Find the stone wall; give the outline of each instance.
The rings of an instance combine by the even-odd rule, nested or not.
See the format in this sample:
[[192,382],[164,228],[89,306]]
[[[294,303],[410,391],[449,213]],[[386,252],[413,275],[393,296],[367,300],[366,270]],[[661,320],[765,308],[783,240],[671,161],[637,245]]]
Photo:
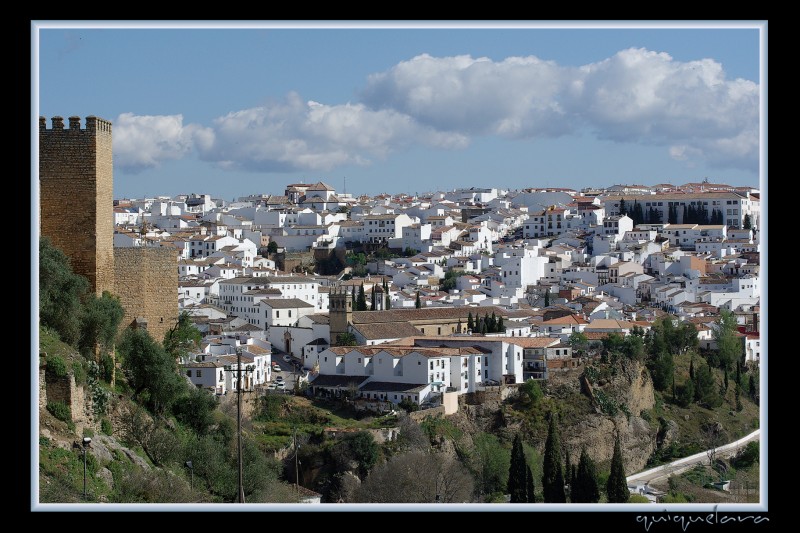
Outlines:
[[165,334],[177,321],[179,313],[178,306],[178,286],[177,251],[168,247],[123,247],[114,249],[115,282],[114,293],[120,297],[120,302],[125,312],[120,328],[128,327],[138,318],[144,318],[147,322],[147,329],[154,340],[161,343]]
[[45,374],[42,370],[40,377],[45,389],[45,405],[49,403],[62,402],[66,404],[70,407],[72,420],[76,425],[77,431],[79,434],[83,426],[92,422],[92,409],[91,402],[87,401],[85,388],[76,384],[73,373],[70,373],[66,378],[47,379]]
[[52,117],[52,129],[47,129],[45,117],[40,117],[39,134],[40,235],[47,237],[69,257],[73,270],[89,279],[91,291],[99,295],[105,290],[113,290],[114,283],[113,214],[113,171],[111,122],[92,116],[87,117],[85,130],[80,128],[80,117],[69,117],[69,127],[65,129],[62,117]]

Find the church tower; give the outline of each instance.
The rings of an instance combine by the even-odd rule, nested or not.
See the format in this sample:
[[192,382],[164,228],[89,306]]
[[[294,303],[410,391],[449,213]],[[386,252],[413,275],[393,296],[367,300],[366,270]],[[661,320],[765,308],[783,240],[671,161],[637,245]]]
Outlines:
[[353,305],[353,295],[345,288],[332,288],[329,297],[330,345],[336,345],[338,334],[349,332],[349,325],[352,321]]

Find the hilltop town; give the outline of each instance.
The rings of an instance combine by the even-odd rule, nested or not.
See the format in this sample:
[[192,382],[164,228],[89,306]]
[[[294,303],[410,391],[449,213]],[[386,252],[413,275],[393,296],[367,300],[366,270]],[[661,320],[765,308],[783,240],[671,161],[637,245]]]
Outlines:
[[[239,335],[290,354],[309,371],[313,391],[345,389],[356,375],[366,397],[398,402],[407,397],[417,403],[441,404],[443,392],[466,393],[485,385],[521,383],[531,377],[546,379],[548,369],[576,364],[569,336],[576,332],[595,342],[614,332],[626,336],[637,326],[647,332],[655,319],[669,314],[696,327],[701,347],[714,348],[713,330],[721,309],[734,313],[747,364],[757,365],[761,356],[759,336],[759,288],[760,196],[757,189],[710,183],[619,185],[593,190],[468,188],[416,196],[403,194],[372,197],[338,194],[329,184],[288,184],[281,195],[253,195],[229,202],[203,194],[114,201],[115,247],[165,247],[174,251],[178,264],[178,305],[210,340]],[[231,385],[198,380],[196,384],[223,394]],[[255,384],[270,382],[269,366]],[[380,352],[387,358],[385,372],[378,363]],[[499,329],[486,321],[488,315],[501,324]],[[365,307],[358,308],[359,295],[364,297]]]
[[[527,407],[540,401],[542,391],[570,398],[582,411],[604,417],[630,454],[625,459],[628,474],[649,464],[677,431],[659,410],[660,423],[649,416],[670,393],[676,409],[731,403],[731,420],[742,408],[739,386],[750,376],[746,412],[753,413],[759,394],[753,379],[761,363],[760,302],[761,195],[758,188],[703,182],[645,185],[613,185],[581,190],[531,187],[520,190],[473,187],[416,194],[355,195],[337,191],[325,181],[286,184],[278,194],[255,194],[227,202],[215,194],[190,192],[172,197],[113,198],[111,167],[74,165],[71,176],[60,182],[74,155],[61,153],[66,138],[78,153],[91,146],[91,158],[110,157],[110,123],[91,117],[85,131],[73,116],[66,131],[60,118],[48,129],[42,117],[42,233],[70,258],[74,269],[89,280],[89,293],[118,295],[121,308],[118,330],[146,331],[159,343],[181,328],[193,328],[199,339],[175,350],[175,369],[189,387],[223,404],[239,392],[252,394],[268,414],[271,397],[344,402],[356,412],[395,417],[407,411],[435,437],[449,416],[468,415],[471,422],[489,429],[488,412],[512,401],[521,414],[503,412],[503,427],[525,427],[533,444],[544,444],[544,425]],[[40,406],[59,398],[74,406],[68,422],[97,427],[102,415],[78,414],[76,394],[47,383],[44,353]],[[58,205],[71,180],[87,188],[71,191],[91,216],[77,221],[62,217]],[[589,431],[573,430],[568,439],[575,461]],[[611,460],[613,441],[608,439],[591,452],[599,463]],[[398,426],[388,423],[379,439],[396,442]],[[123,377],[119,362],[112,360],[109,383]],[[336,439],[343,427],[329,426],[322,437]],[[552,405],[546,411],[566,416],[571,411]],[[336,493],[342,502],[346,491],[337,484]],[[86,242],[74,239],[76,234],[91,235]],[[311,501],[321,495],[304,488]],[[694,375],[707,374],[710,386]],[[575,414],[573,428],[585,423]]]

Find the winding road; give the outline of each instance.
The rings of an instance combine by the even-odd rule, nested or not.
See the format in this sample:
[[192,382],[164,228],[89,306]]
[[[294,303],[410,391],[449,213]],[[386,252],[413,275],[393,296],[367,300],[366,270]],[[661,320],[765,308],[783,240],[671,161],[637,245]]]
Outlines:
[[[671,475],[680,473],[700,464],[708,463],[709,459],[708,450],[669,463],[628,476],[626,479],[628,485],[634,485],[647,484],[665,479]],[[716,457],[729,457],[736,454],[739,451],[749,442],[753,440],[760,440],[760,428],[750,434],[734,442],[720,446],[716,448]]]

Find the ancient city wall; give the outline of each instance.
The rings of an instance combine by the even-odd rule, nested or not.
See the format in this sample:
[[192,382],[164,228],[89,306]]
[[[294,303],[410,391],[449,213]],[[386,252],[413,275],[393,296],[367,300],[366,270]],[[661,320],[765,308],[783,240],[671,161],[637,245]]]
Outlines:
[[175,325],[178,318],[178,284],[177,251],[171,248],[151,247],[126,247],[114,249],[114,262],[115,282],[114,293],[120,297],[120,302],[125,312],[120,328],[129,327],[137,318],[144,318],[147,322],[147,329],[155,341],[161,342],[166,332]]

